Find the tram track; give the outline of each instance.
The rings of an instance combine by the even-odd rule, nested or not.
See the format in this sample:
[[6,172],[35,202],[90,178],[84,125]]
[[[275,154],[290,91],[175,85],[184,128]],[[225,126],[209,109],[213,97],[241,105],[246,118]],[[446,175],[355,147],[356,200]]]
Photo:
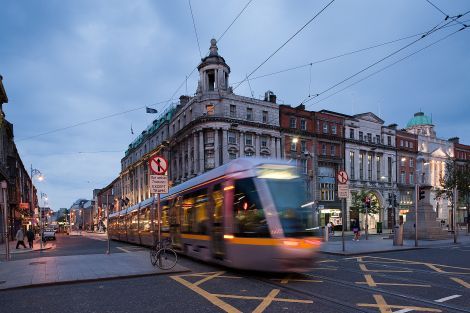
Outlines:
[[[330,282],[342,287],[364,290],[371,294],[381,294],[403,299],[412,302],[420,304],[425,304],[435,308],[443,309],[443,312],[457,312],[470,313],[470,309],[460,307],[437,302],[433,300],[424,299],[424,298],[407,295],[398,292],[382,289],[384,288],[363,286],[348,281],[336,279],[321,275],[301,273],[296,273],[301,277],[306,277],[320,279],[326,282]],[[324,295],[300,289],[283,284],[274,282],[268,279],[260,277],[246,277],[247,279],[261,282],[275,287],[282,290],[286,290],[301,295],[306,296],[330,306],[333,304],[341,307],[342,312],[371,312],[369,311]]]

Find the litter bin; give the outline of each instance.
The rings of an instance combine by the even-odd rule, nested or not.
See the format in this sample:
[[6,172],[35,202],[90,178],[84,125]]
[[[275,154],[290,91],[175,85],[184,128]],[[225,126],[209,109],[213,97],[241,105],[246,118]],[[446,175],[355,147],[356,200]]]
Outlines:
[[381,234],[382,232],[382,222],[377,222],[376,225],[377,234]]
[[396,225],[398,226],[394,226],[394,230],[393,245],[396,246],[402,246],[403,244],[403,225]]
[[323,239],[326,243],[329,239],[329,231],[328,227],[322,227],[323,235]]

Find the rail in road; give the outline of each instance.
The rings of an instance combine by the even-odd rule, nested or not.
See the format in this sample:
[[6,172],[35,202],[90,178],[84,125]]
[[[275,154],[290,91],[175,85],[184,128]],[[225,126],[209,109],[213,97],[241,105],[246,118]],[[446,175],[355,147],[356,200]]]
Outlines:
[[[327,259],[317,264],[307,273],[299,273],[279,275],[269,275],[238,272],[214,271],[172,276],[174,280],[205,298],[224,312],[265,312],[274,306],[301,312],[319,311],[324,312],[392,312],[396,313],[415,312],[470,312],[468,300],[470,293],[470,268],[430,262],[371,256],[363,256],[350,258]],[[230,281],[227,285],[221,281]]]

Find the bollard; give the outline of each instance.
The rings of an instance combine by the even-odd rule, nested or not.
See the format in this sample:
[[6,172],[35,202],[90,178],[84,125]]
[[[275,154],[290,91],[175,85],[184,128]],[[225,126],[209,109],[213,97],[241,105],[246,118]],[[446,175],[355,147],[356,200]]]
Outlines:
[[396,246],[402,246],[403,244],[403,225],[396,225],[398,226],[394,226],[394,230],[393,245]]
[[328,227],[322,227],[323,233],[323,238],[326,243],[329,239],[329,231]]

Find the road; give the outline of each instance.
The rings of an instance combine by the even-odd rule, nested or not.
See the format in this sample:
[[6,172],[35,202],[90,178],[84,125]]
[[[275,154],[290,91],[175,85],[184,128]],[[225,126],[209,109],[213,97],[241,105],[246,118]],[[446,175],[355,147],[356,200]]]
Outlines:
[[[379,312],[470,312],[470,244],[455,246],[348,257],[329,255],[322,255],[306,274],[286,275],[239,271],[203,263],[182,256],[178,262],[192,270],[189,273],[49,286],[6,291],[0,292],[0,301],[4,312],[22,312],[26,311],[43,312],[158,312],[166,311],[181,312]],[[56,248],[42,254],[56,255],[103,253],[107,242],[81,237],[58,237]],[[144,248],[121,243],[112,243],[112,253],[130,253]]]

